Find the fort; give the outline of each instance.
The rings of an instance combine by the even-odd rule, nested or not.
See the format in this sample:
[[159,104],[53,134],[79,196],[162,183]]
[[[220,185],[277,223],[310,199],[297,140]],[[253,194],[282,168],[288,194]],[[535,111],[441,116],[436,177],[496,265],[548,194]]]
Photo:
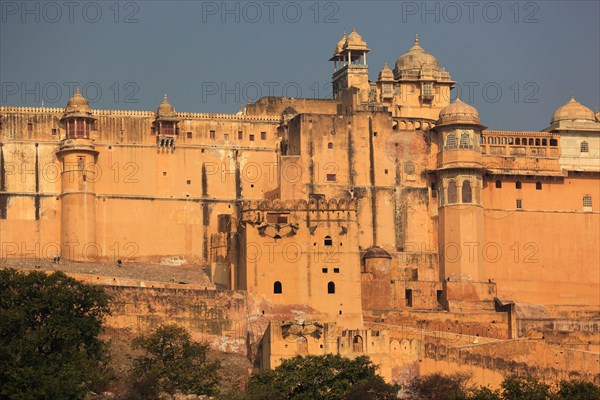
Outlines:
[[[417,40],[391,67],[384,65],[373,82],[369,78],[366,43],[355,29],[333,47],[332,99],[264,97],[233,114],[177,113],[166,96],[156,111],[93,110],[78,89],[64,108],[0,107],[0,255],[3,265],[33,268],[60,256],[76,278],[106,286],[117,296],[109,326],[144,331],[166,321],[179,323],[215,347],[249,356],[256,369],[270,368],[291,355],[333,352],[349,356],[370,355],[387,381],[402,382],[415,375],[442,370],[472,372],[478,383],[496,385],[508,374],[534,374],[548,380],[578,377],[600,384],[600,115],[572,98],[552,114],[549,125],[536,132],[492,130],[483,125],[475,108],[458,99],[451,101],[452,77]],[[178,282],[84,272],[90,263],[112,265],[119,262],[125,266],[202,271],[208,276]]]

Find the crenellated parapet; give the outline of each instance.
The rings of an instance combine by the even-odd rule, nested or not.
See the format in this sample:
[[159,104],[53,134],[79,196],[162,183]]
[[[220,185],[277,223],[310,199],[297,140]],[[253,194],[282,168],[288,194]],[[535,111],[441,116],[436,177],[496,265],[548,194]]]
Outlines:
[[312,198],[307,201],[302,199],[298,200],[255,200],[242,202],[242,212],[251,211],[332,211],[356,211],[356,200],[343,198],[337,199],[333,198],[328,200],[323,197],[318,199]]
[[[183,112],[177,112],[176,114],[179,119],[201,120],[214,120],[247,121],[281,123],[281,116],[267,115],[248,115],[239,113],[235,114],[217,113],[205,113]],[[65,108],[31,107],[0,106],[0,114],[7,113],[30,114],[62,114]],[[133,110],[108,110],[92,109],[92,115],[97,117],[104,116],[132,117],[153,118],[156,116],[155,111]]]
[[324,198],[312,198],[308,200],[278,200],[244,201],[241,206],[242,222],[260,226],[272,225],[275,226],[292,226],[294,231],[298,229],[298,225],[303,222],[309,222],[309,227],[313,222],[326,221],[356,221],[356,200],[343,198],[337,199],[333,198],[328,200]]

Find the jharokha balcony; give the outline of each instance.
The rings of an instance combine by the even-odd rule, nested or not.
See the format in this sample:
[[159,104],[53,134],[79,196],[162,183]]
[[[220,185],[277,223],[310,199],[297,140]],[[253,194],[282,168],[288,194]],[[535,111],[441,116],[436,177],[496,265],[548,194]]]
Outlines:
[[551,158],[558,158],[560,155],[559,142],[560,134],[543,132],[525,132],[495,131],[487,130],[482,133],[480,146],[482,155],[487,156],[529,157],[540,158],[540,157]]

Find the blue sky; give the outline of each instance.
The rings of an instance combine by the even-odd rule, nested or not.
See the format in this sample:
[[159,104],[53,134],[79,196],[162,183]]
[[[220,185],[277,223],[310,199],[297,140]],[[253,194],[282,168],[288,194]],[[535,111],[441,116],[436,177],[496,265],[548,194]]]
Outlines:
[[393,67],[396,59],[412,46],[415,34],[419,34],[421,46],[435,56],[456,82],[461,99],[477,106],[483,123],[491,128],[510,130],[539,130],[547,126],[553,110],[568,101],[572,92],[577,100],[595,110],[600,106],[600,1],[469,2],[401,1],[260,1],[239,2],[161,1],[29,2],[3,0],[0,4],[0,105],[38,106],[43,98],[45,106],[64,107],[74,84],[79,83],[94,108],[155,110],[165,92],[178,111],[235,113],[243,102],[268,94],[310,97],[329,97],[332,68],[328,60],[343,31],[350,31],[354,25],[372,49],[368,56],[371,80],[375,80],[384,62]]

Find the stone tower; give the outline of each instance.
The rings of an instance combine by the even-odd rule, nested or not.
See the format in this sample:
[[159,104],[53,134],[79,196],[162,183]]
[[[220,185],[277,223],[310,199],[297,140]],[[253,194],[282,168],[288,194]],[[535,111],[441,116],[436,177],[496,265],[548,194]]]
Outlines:
[[333,95],[333,99],[340,99],[344,90],[353,87],[359,89],[359,98],[362,103],[367,102],[369,98],[370,87],[368,73],[367,57],[366,56],[369,51],[366,43],[358,33],[354,27],[352,31],[347,37],[345,33],[338,43],[331,59],[334,65],[334,72],[332,77]]
[[[454,299],[453,293],[462,293],[465,286],[474,287],[484,277],[482,250],[484,234],[483,208],[481,202],[481,193],[483,182],[483,166],[480,145],[481,132],[486,128],[481,125],[477,110],[473,107],[458,100],[441,110],[435,129],[439,148],[436,167],[439,204],[439,223],[440,279],[445,283],[447,300],[450,305]],[[456,300],[465,298],[457,296]]]
[[65,130],[65,136],[60,142],[56,155],[62,164],[61,187],[61,257],[72,260],[84,261],[95,258],[99,253],[96,241],[96,194],[95,190],[96,172],[96,165],[98,153],[95,149],[94,142],[90,137],[95,121],[87,101],[77,89],[74,95],[69,100],[64,112],[61,122]]

